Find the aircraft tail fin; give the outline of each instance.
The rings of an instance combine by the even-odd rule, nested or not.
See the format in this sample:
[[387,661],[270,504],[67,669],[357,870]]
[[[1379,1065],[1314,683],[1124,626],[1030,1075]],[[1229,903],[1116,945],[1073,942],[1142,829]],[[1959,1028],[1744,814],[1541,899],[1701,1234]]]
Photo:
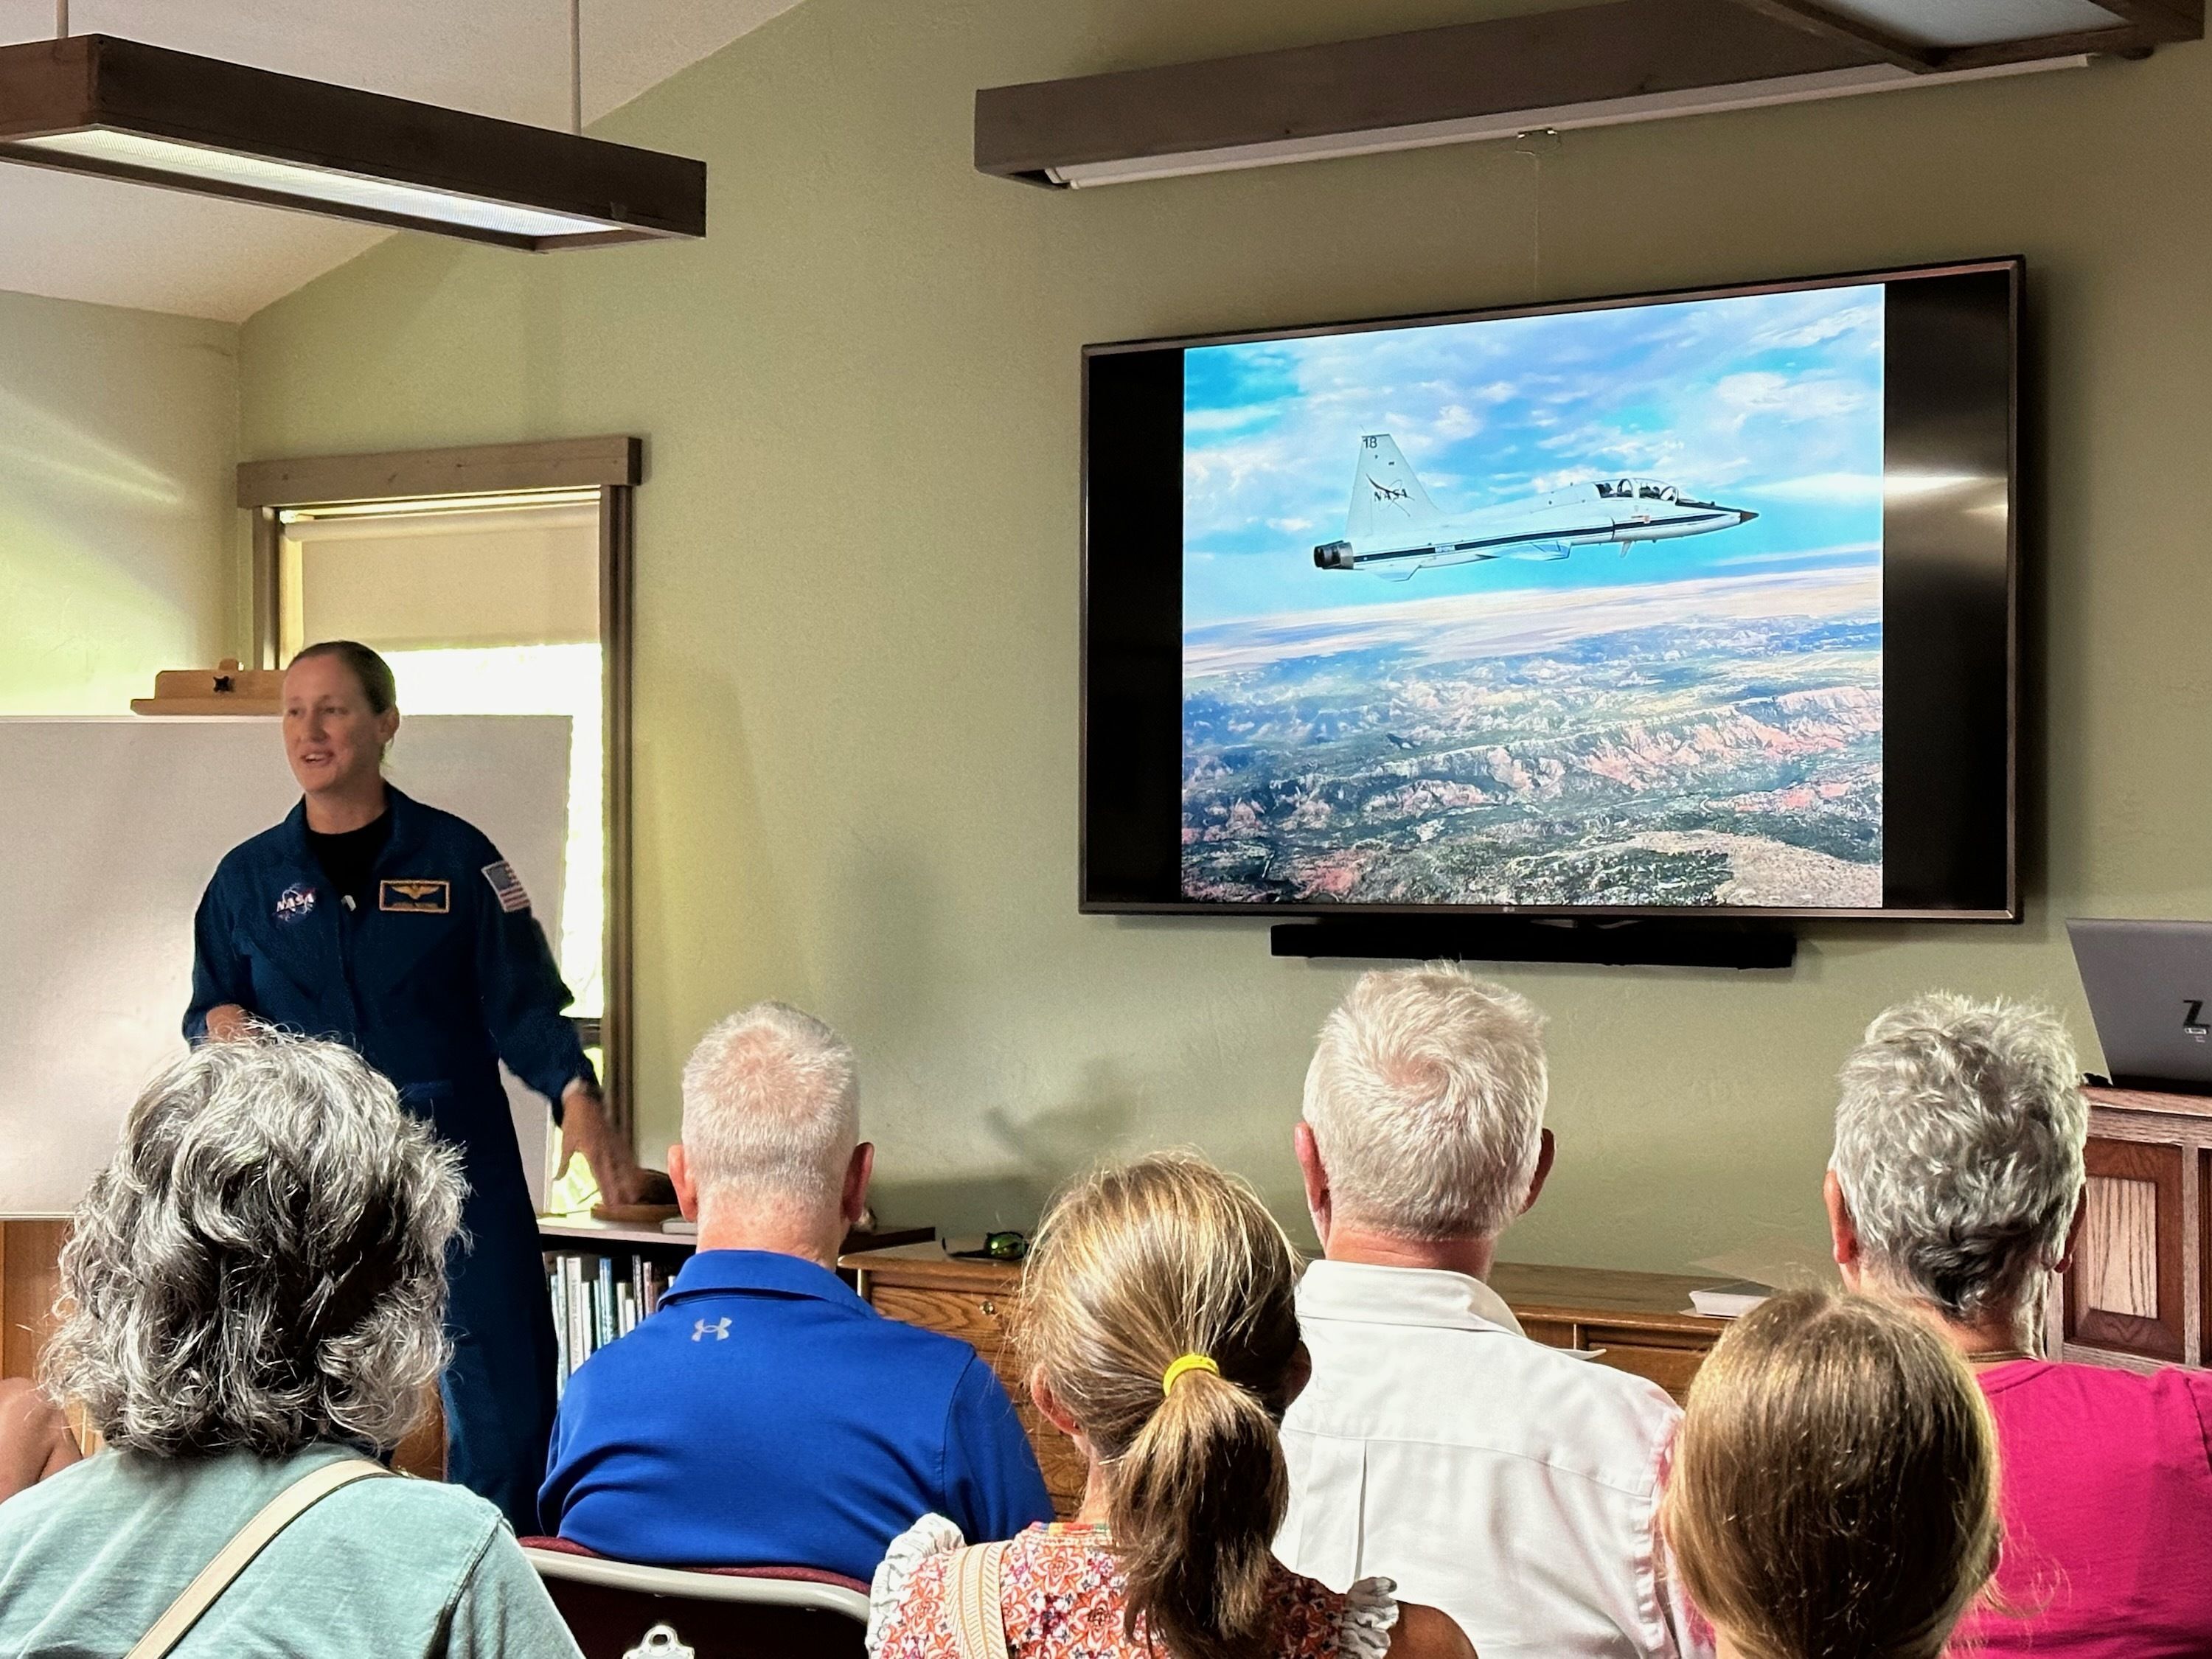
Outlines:
[[1346,537],[1356,543],[1397,536],[1437,523],[1442,517],[1391,435],[1386,433],[1362,436],[1346,523]]

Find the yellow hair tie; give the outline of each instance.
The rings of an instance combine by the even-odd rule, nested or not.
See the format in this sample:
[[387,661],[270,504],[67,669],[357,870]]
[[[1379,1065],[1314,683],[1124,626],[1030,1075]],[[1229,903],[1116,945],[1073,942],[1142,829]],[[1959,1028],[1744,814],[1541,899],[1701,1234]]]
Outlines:
[[1190,1352],[1180,1356],[1167,1367],[1163,1376],[1163,1395],[1170,1394],[1181,1376],[1191,1371],[1204,1370],[1219,1376],[1221,1369],[1214,1359],[1202,1353]]

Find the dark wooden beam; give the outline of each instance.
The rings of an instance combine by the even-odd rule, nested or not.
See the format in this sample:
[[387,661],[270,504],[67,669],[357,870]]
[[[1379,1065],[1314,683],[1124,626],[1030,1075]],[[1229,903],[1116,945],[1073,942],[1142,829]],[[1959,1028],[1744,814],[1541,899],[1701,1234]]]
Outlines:
[[1895,66],[1922,74],[1937,67],[1941,50],[1909,41],[1873,24],[1830,10],[1814,0],[1737,0],[1746,9],[1826,40],[1855,46]]
[[1947,49],[1940,64],[1944,70],[1967,70],[2086,55],[2138,57],[2148,56],[2156,45],[2132,27],[2080,32]]
[[1046,168],[1419,125],[1876,65],[1894,60],[1866,43],[1749,10],[1736,0],[1612,0],[1607,3],[1234,58],[978,90],[975,105],[975,167],[984,173],[1043,183]]
[[2205,18],[2204,0],[2094,0],[2095,3],[2118,16],[2144,38],[2145,44],[2158,44],[2203,39]]
[[365,501],[628,486],[642,481],[642,442],[632,436],[605,436],[441,449],[246,462],[237,469],[237,504],[242,507],[301,507]]
[[[273,72],[112,37],[90,34],[0,47],[0,159],[538,249],[624,240],[704,234],[705,166],[695,160]],[[572,234],[463,226],[394,204],[366,207],[336,204],[273,179],[250,185],[188,178],[151,163],[76,156],[21,142],[96,128],[598,222]]]

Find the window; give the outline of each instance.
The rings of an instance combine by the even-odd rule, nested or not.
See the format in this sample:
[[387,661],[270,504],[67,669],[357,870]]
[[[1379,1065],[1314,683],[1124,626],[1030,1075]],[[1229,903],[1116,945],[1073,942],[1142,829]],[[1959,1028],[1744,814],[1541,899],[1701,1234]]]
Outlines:
[[351,636],[381,651],[392,664],[405,713],[563,713],[573,720],[574,759],[561,938],[553,943],[605,1082],[614,1121],[631,1126],[632,1006],[629,731],[634,494],[643,476],[643,441],[635,436],[607,435],[446,449],[251,461],[238,467],[238,501],[253,514],[252,659],[273,667],[312,639]]
[[457,501],[288,510],[279,514],[279,658],[285,662],[304,645],[328,639],[354,639],[382,653],[393,668],[402,714],[567,714],[572,721],[569,808],[560,939],[553,942],[564,978],[575,996],[571,1016],[597,1022],[605,1012],[604,653],[599,637],[598,491],[496,501]]

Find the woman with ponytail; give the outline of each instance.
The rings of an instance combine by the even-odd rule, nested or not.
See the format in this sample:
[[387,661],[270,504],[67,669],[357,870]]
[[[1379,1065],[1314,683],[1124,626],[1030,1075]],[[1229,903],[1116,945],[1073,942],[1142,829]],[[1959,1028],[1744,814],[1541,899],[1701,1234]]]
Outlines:
[[1097,1172],[1064,1192],[1048,1213],[1028,1263],[1018,1339],[1031,1368],[1031,1394],[1039,1412],[1072,1437],[1090,1463],[1086,1497],[1073,1523],[1031,1528],[1010,1542],[969,1547],[947,1521],[928,1516],[899,1539],[876,1576],[868,1646],[875,1659],[1474,1659],[1461,1630],[1436,1609],[1398,1603],[1389,1579],[1364,1578],[1342,1595],[1281,1567],[1270,1551],[1289,1496],[1278,1425],[1306,1374],[1293,1302],[1297,1263],[1285,1234],[1248,1187],[1192,1155],[1158,1155]]

